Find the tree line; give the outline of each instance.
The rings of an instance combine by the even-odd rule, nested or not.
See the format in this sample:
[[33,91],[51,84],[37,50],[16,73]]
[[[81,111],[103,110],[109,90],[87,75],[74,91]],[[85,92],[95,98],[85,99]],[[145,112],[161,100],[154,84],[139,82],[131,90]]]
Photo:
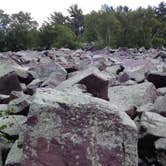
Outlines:
[[64,16],[62,12],[55,12],[51,14],[47,21],[44,22],[40,28],[38,24],[31,16],[31,13],[23,12],[21,11],[17,13],[9,15],[2,10],[0,10],[0,51],[14,51],[30,49],[36,50],[40,49],[44,49],[57,48],[64,47],[73,49],[81,47],[82,43],[93,43],[94,47],[98,48],[102,48],[108,46],[113,48],[124,47],[142,47],[149,48],[153,47],[156,48],[166,46],[166,3],[162,2],[156,7],[152,7],[150,6],[146,8],[139,7],[138,9],[134,10],[130,9],[126,6],[121,6],[114,8],[108,5],[103,5],[99,11],[93,11],[89,14],[83,15],[82,9],[79,8],[76,4],[69,7],[68,12],[68,16]]

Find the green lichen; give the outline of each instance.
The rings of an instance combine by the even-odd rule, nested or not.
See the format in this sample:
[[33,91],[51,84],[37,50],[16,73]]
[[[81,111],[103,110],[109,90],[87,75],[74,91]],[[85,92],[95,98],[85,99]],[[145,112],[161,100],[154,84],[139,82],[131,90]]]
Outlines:
[[7,118],[7,117],[15,112],[15,109],[11,108],[12,109],[2,110],[0,112],[0,117],[2,117]]

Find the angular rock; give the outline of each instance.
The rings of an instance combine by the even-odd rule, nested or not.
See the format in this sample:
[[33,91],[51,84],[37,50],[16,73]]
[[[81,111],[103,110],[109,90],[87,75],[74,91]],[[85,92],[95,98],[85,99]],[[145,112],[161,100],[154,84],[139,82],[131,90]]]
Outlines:
[[40,79],[36,79],[34,80],[29,84],[27,86],[26,93],[32,95],[34,94],[37,88],[39,88],[43,81],[40,80]]
[[157,110],[155,108],[154,104],[150,103],[148,103],[146,104],[141,106],[137,108],[137,112],[141,113],[144,112],[157,112]]
[[138,107],[145,104],[149,103],[153,103],[157,97],[157,93],[156,88],[152,85],[154,84],[150,83],[146,82],[147,83],[135,84],[137,85],[124,86],[120,86],[110,87],[108,90],[108,94],[110,103],[111,103],[118,106],[118,108],[122,111],[127,111],[134,107]]
[[43,81],[44,80],[48,78],[50,74],[54,72],[55,74],[56,76],[57,74],[57,78],[61,76],[65,77],[67,76],[67,72],[66,71],[63,67],[56,63],[40,63],[29,69],[30,73],[32,74],[35,79],[39,79]]
[[8,95],[13,91],[20,91],[22,90],[20,84],[16,73],[12,72],[11,73],[7,73],[9,74],[2,76],[4,77],[0,77],[0,94],[3,94]]
[[22,129],[22,125],[26,122],[27,118],[25,116],[17,115],[7,115],[9,116],[0,117],[0,131],[10,136],[15,136],[19,134],[19,133]]
[[165,166],[166,164],[166,154],[165,156],[166,152],[166,139],[165,138],[162,138],[158,139],[155,143],[155,147],[157,151],[157,159],[159,163],[163,166]]
[[4,134],[3,136],[1,132],[0,137],[0,166],[4,166],[6,157],[7,157],[7,154],[12,146],[13,143],[11,143],[13,142],[4,137]]
[[164,73],[160,73],[154,72],[156,73],[148,73],[146,77],[148,81],[153,83],[154,84],[156,88],[166,87],[166,74]]
[[54,72],[52,73],[51,73],[47,79],[42,83],[41,87],[47,87],[45,86],[50,87],[52,88],[55,87],[61,83],[62,82],[66,80],[67,74],[68,73],[65,74]]
[[8,154],[7,158],[5,162],[5,166],[17,166],[21,165],[21,161],[23,156],[23,146],[22,148],[23,144],[23,138],[19,137],[19,139],[15,141],[15,142],[11,148]]
[[87,89],[87,92],[91,93],[93,96],[107,100],[108,100],[108,88],[109,80],[110,78],[102,73],[96,68],[95,67],[91,67],[86,70],[78,72],[77,73],[76,75],[63,82],[55,88],[58,90],[61,90],[72,87],[73,85],[78,84],[82,84],[86,85]]
[[162,137],[166,138],[166,118],[156,113],[152,112],[144,112],[141,117],[140,122],[141,127],[141,131],[143,135],[148,134],[158,137]]
[[12,113],[18,114],[27,115],[29,111],[29,107],[31,103],[31,96],[25,95],[21,97],[13,100],[10,102],[9,101],[8,107],[11,111],[13,108],[14,112]]
[[164,88],[159,88],[156,90],[160,93],[158,94],[162,96],[166,95],[166,87]]
[[165,115],[166,117],[166,94],[165,96],[161,96],[157,98],[154,104],[154,106],[157,112],[158,113],[164,116]]
[[155,148],[158,150],[166,150],[166,138],[162,138],[158,139],[155,143]]
[[135,124],[124,112],[120,112],[107,101],[82,94],[80,97],[80,95],[43,88],[44,89],[38,89],[34,97],[34,99],[28,119],[27,128],[24,139],[24,146],[23,151],[24,155],[22,163],[22,166],[47,166],[45,165],[54,166],[56,165],[61,166],[77,166],[75,165],[84,166],[106,166],[110,165],[117,166],[137,166],[138,159],[137,158],[137,133]]

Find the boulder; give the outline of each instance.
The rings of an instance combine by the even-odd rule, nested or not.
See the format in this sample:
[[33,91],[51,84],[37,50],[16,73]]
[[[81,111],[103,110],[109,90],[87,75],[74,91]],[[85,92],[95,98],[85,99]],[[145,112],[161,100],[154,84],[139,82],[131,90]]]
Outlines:
[[58,90],[63,90],[67,88],[67,89],[72,87],[73,85],[78,84],[82,84],[86,85],[87,89],[87,92],[91,93],[93,96],[107,100],[108,100],[108,88],[109,80],[110,80],[109,76],[105,75],[105,74],[100,72],[97,68],[93,67],[87,69],[86,70],[77,72],[77,74],[63,82],[55,88]]
[[46,80],[42,83],[41,87],[47,87],[45,86],[53,88],[60,84],[62,82],[66,80],[67,74],[68,73],[64,74],[55,72],[52,72]]
[[21,165],[21,161],[23,156],[23,138],[19,136],[19,139],[15,141],[15,142],[12,146],[7,156],[7,158],[5,162],[5,165],[3,166],[19,166]]
[[148,81],[153,83],[154,84],[156,88],[166,87],[166,73],[150,72],[152,73],[148,73],[146,76],[146,77]]
[[15,136],[19,134],[22,129],[23,124],[26,122],[27,118],[25,116],[17,115],[6,115],[8,116],[0,117],[0,131],[10,136]]
[[152,112],[144,112],[141,116],[140,123],[141,127],[140,129],[143,136],[149,134],[147,135],[151,135],[157,137],[162,137],[166,138],[166,118],[156,113]]
[[165,150],[166,152],[166,138],[162,138],[158,139],[155,143],[155,148],[158,150]]
[[14,110],[13,113],[18,114],[27,115],[29,111],[29,107],[32,99],[31,100],[31,96],[25,95],[22,96],[22,97],[15,99],[9,102],[8,107],[8,109],[13,110]]
[[163,96],[166,95],[166,87],[162,88],[158,88],[157,90],[159,94],[159,95]]
[[161,138],[159,139],[155,142],[155,146],[157,153],[157,159],[159,163],[163,166],[165,166],[166,164],[166,154],[165,156],[166,152],[166,139],[165,138]]
[[27,85],[26,93],[30,95],[33,95],[35,92],[37,88],[39,88],[42,83],[43,82],[39,79],[37,79],[33,80],[30,84]]
[[161,96],[157,98],[154,104],[154,106],[157,112],[162,115],[164,116],[165,115],[166,117],[166,94],[165,96]]
[[3,94],[8,95],[13,91],[20,91],[22,90],[20,84],[19,80],[16,73],[15,72],[11,72],[1,77],[0,78],[0,94]]
[[138,162],[137,153],[137,131],[135,123],[123,112],[119,112],[115,106],[113,106],[108,102],[104,100],[88,96],[84,94],[80,95],[65,92],[61,92],[53,89],[44,88],[42,89],[38,89],[34,97],[33,103],[32,103],[27,123],[27,129],[24,135],[23,157],[22,166],[33,166],[31,165],[44,166],[48,165],[51,166],[59,165],[57,166],[77,166],[75,165],[84,166],[100,166],[98,165],[106,166],[110,165],[119,166],[125,165],[126,166],[137,166]]
[[32,74],[35,79],[39,79],[43,81],[43,80],[47,79],[50,75],[51,73],[55,73],[53,74],[56,75],[56,79],[61,78],[61,77],[66,78],[67,74],[66,70],[63,67],[56,63],[41,63],[39,64],[33,65],[35,66],[31,68],[30,67],[29,72]]
[[123,86],[119,86],[109,87],[108,92],[109,99],[110,103],[111,103],[118,106],[119,110],[124,111],[128,111],[134,107],[138,107],[145,104],[149,103],[153,103],[157,97],[157,93],[156,88],[152,85],[154,84],[150,83],[146,82],[146,83],[137,84],[135,85]]

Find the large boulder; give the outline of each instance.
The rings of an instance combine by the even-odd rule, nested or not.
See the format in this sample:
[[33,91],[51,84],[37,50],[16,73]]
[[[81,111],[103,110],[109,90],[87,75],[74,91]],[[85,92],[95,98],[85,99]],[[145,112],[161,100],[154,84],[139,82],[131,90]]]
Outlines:
[[70,88],[76,84],[82,84],[86,85],[87,89],[87,92],[91,93],[93,96],[98,97],[103,99],[108,100],[108,89],[109,79],[110,79],[108,75],[106,75],[98,70],[96,67],[91,67],[87,69],[86,70],[77,72],[77,74],[67,80],[63,82],[55,88],[58,90],[62,90]]
[[44,88],[42,89],[38,89],[34,97],[28,118],[27,127],[24,137],[23,157],[22,166],[47,166],[45,165],[54,166],[56,165],[61,166],[77,166],[75,165],[84,166],[106,166],[110,165],[117,166],[137,166],[138,159],[137,158],[137,132],[135,123],[123,112],[120,112],[107,101],[89,96],[84,94],[80,95],[65,92],[61,92],[53,89]]
[[137,85],[124,86],[120,86],[110,87],[108,91],[108,94],[110,103],[111,103],[118,106],[120,111],[128,111],[132,109],[134,107],[138,107],[145,104],[149,103],[153,103],[157,97],[157,93],[156,88],[152,85],[154,84],[150,83],[146,82],[147,83],[135,84]]

